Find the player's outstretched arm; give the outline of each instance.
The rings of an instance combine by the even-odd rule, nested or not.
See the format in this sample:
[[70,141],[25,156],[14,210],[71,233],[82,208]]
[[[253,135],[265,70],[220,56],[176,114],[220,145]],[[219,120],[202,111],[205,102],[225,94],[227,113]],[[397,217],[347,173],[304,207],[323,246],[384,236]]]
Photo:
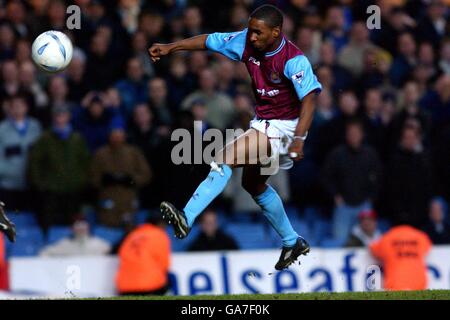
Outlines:
[[155,62],[159,61],[161,57],[177,51],[186,50],[206,50],[206,40],[209,34],[204,34],[197,36],[193,37],[167,44],[163,44],[157,43],[153,44],[148,50],[150,56],[152,61]]
[[299,117],[299,121],[296,128],[295,133],[294,140],[289,148],[289,153],[294,156],[290,156],[295,160],[299,160],[304,157],[303,150],[304,142],[306,138],[309,129],[312,123],[316,106],[316,96],[315,92],[310,92],[312,93],[307,94],[302,101],[302,106]]

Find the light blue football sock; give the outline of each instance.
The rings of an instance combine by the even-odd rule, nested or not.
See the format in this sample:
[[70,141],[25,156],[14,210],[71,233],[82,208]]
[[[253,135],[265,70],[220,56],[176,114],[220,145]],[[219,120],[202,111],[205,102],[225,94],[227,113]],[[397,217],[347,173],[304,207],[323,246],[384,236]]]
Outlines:
[[212,168],[206,179],[199,185],[183,210],[187,218],[187,222],[191,228],[196,218],[224,189],[231,176],[232,172],[231,167],[225,164],[219,165],[212,163]]
[[276,231],[282,239],[283,245],[289,247],[295,245],[296,241],[299,236],[295,231],[292,226],[288,218],[286,213],[281,199],[276,191],[269,185],[268,185],[266,190],[262,193],[254,198],[256,202],[262,209],[265,216],[269,221],[271,225]]

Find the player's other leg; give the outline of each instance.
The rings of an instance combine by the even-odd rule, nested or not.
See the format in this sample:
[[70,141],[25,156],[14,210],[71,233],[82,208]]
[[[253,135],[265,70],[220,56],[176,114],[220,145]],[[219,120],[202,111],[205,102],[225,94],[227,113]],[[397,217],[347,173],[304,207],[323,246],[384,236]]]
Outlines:
[[232,168],[242,166],[251,163],[258,163],[259,159],[258,155],[260,147],[267,147],[266,136],[262,137],[263,134],[254,129],[250,129],[226,145],[215,157],[215,161],[211,163],[211,170],[206,179],[199,185],[186,205],[182,210],[177,209],[175,206],[168,202],[162,202],[160,208],[164,218],[168,223],[173,225],[175,231],[175,235],[179,238],[183,238],[187,236],[195,220],[212,201],[223,191],[229,180],[232,174]]
[[261,208],[263,213],[282,240],[283,246],[281,254],[279,259],[275,266],[275,270],[281,270],[290,266],[301,255],[309,253],[310,247],[306,240],[298,235],[293,228],[286,213],[281,199],[276,191],[269,185],[266,182],[269,177],[268,175],[261,175],[261,168],[258,166],[248,166],[243,168],[242,185],[247,192],[249,192],[255,201]]
[[16,235],[16,231],[15,224],[8,219],[4,210],[5,205],[4,203],[0,201],[0,228],[3,233],[8,237],[9,241],[14,242],[15,242]]

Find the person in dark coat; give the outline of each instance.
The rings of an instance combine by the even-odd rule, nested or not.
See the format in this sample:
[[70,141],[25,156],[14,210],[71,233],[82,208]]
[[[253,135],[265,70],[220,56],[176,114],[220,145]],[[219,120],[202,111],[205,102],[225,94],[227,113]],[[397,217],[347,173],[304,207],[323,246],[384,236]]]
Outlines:
[[203,214],[201,218],[200,223],[201,232],[195,240],[191,244],[188,249],[190,251],[204,251],[227,250],[235,250],[239,249],[237,244],[235,240],[231,237],[223,232],[219,227],[217,221],[217,215],[215,211],[211,209],[207,209]]
[[335,203],[335,207],[333,215],[333,234],[334,238],[343,242],[347,239],[353,226],[357,221],[357,214],[363,210],[371,208],[378,192],[381,172],[381,166],[379,158],[376,152],[373,148],[363,144],[364,132],[362,123],[359,121],[350,121],[346,127],[346,143],[337,147],[330,153],[325,162],[322,175],[322,182],[325,188],[333,198]]
[[425,223],[428,206],[432,192],[432,175],[431,164],[422,144],[420,126],[414,126],[408,123],[403,129],[401,136],[400,144],[391,156],[386,169],[386,178],[384,191],[385,195],[383,203],[386,205],[386,213],[394,222],[401,221],[419,228]]
[[432,200],[430,204],[429,215],[429,221],[424,225],[423,231],[426,232],[434,244],[450,244],[450,225],[447,218],[447,214],[448,208],[447,204],[443,198],[437,197]]

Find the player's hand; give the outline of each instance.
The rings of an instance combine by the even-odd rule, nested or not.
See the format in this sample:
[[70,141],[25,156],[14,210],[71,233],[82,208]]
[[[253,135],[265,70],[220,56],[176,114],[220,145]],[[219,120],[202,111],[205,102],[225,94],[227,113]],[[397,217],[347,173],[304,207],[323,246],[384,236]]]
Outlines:
[[166,55],[170,53],[172,46],[169,44],[164,44],[154,43],[148,50],[149,54],[151,58],[152,62],[156,62],[160,60],[160,57]]
[[303,141],[299,139],[294,139],[294,140],[291,144],[288,149],[288,153],[293,160],[296,161],[303,159],[304,155],[303,150],[304,145],[304,141]]

